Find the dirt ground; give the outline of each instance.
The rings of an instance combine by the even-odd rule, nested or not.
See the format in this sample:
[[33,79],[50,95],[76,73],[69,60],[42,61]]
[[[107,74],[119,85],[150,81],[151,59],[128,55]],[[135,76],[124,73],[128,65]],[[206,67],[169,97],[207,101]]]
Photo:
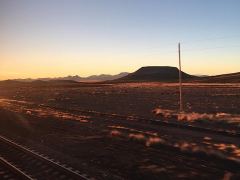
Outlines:
[[[133,84],[107,84],[63,86],[0,86],[0,133],[33,148],[75,168],[97,179],[202,179],[223,179],[231,178],[236,179],[240,178],[239,166],[240,154],[240,145],[239,136],[228,136],[217,134],[165,126],[132,120],[132,116],[151,118],[157,118],[161,120],[162,116],[156,116],[152,111],[157,108],[174,112],[178,107],[178,87],[174,84],[147,83]],[[240,103],[240,84],[185,84],[183,89],[184,95],[184,110],[188,113],[195,113],[213,118],[208,121],[186,122],[214,128],[217,126],[238,132],[240,127],[239,111]],[[116,118],[74,111],[72,110],[88,110],[113,114],[126,115],[126,118]],[[213,119],[223,115],[227,119],[219,123],[215,123]],[[178,121],[173,119],[168,121]]]

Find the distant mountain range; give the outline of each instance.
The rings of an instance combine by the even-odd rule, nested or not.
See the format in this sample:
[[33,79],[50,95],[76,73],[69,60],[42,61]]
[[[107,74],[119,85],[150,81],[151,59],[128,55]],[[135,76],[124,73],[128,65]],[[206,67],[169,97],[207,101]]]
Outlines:
[[[9,80],[4,83],[11,84],[17,84],[23,82],[32,82],[31,84],[45,85],[48,84],[74,84],[78,82],[99,82],[114,83],[123,82],[121,83],[128,82],[178,82],[179,76],[179,69],[175,67],[165,66],[146,66],[148,67],[143,67],[132,73],[125,72],[115,75],[108,75],[106,74],[89,76],[89,77],[72,76],[52,78],[25,79],[19,79]],[[183,82],[187,82],[192,83],[190,82],[209,83],[240,83],[240,72],[220,75],[214,76],[191,75],[186,73],[182,71],[182,76]]]
[[64,80],[69,81],[86,82],[94,82],[105,81],[117,79],[121,78],[129,74],[130,73],[124,72],[123,72],[116,75],[100,74],[102,75],[94,75],[86,77],[81,77],[77,75],[73,76],[60,77],[52,78],[41,78],[33,79],[29,78],[25,79],[11,79],[14,81],[28,82],[39,81],[54,81],[58,80],[60,81]]

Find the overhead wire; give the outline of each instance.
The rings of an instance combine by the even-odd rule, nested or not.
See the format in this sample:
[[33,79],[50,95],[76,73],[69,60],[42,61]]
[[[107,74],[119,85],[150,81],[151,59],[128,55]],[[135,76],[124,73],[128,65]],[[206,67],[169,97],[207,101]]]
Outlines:
[[[213,38],[209,38],[189,41],[181,41],[181,43],[183,46],[183,50],[184,52],[201,51],[205,51],[217,49],[228,48],[240,47],[240,44],[226,45],[222,46],[202,47],[204,48],[200,47],[192,48],[188,49],[184,49],[184,45],[198,44],[200,42],[205,42],[209,41],[218,40],[230,39],[238,37],[240,38],[240,35],[236,35],[238,36],[222,36]],[[177,49],[175,50],[168,50],[170,49],[165,50],[161,48],[160,50],[160,47],[157,51],[157,47],[156,49],[152,49],[157,52],[150,52],[149,54],[155,55],[158,54],[164,54],[177,53]],[[171,44],[169,42],[167,47],[169,47],[169,45],[174,45],[177,47],[177,41],[175,44],[171,43]]]

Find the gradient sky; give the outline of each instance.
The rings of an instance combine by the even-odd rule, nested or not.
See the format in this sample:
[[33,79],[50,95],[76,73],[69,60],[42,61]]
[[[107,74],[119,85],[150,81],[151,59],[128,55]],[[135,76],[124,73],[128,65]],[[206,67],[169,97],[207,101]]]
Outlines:
[[165,65],[178,66],[177,43],[182,42],[182,58],[183,70],[192,74],[219,74],[240,71],[240,0],[234,0],[41,0],[37,1],[31,0],[0,0],[0,79],[36,77],[54,77],[70,75],[76,75],[85,76],[104,73],[109,74],[115,74],[121,72],[132,72],[142,66],[155,65]]

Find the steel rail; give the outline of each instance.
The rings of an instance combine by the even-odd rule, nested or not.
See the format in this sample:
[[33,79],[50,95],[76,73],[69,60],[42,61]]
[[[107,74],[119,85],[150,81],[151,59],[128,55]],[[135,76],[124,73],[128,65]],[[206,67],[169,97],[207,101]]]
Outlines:
[[[30,156],[38,160],[39,161],[41,161],[53,168],[57,169],[58,171],[63,173],[64,174],[68,177],[70,177],[74,179],[84,180],[88,180],[91,178],[86,177],[86,175],[81,174],[77,171],[75,171],[71,168],[69,166],[69,168],[65,166],[60,164],[60,163],[55,162],[47,157],[37,153],[32,150],[17,143],[1,135],[0,136],[0,141],[4,142],[4,143],[9,145],[10,147],[8,148],[13,148],[18,150],[26,154],[26,157]],[[30,174],[30,176],[34,177],[34,174]],[[10,163],[7,164],[10,166]],[[6,159],[5,162],[7,162]]]
[[25,180],[33,180],[33,178],[28,175],[24,172],[15,166],[11,163],[6,160],[2,157],[0,155],[0,164],[2,164],[4,166],[10,171],[18,177],[16,178],[19,178]]

